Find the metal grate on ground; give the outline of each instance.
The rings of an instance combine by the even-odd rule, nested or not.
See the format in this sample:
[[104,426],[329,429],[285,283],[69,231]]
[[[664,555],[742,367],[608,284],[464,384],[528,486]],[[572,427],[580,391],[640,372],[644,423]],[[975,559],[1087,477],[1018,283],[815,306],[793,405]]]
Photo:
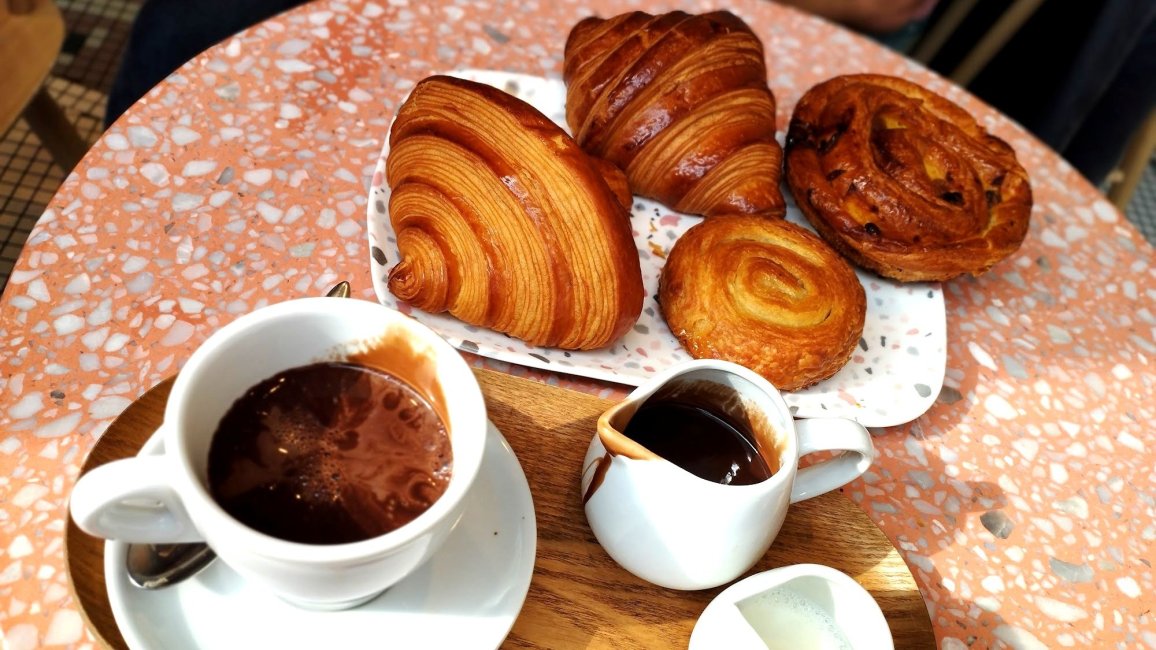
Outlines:
[[1145,170],[1144,175],[1133,195],[1125,212],[1126,216],[1141,232],[1151,245],[1156,246],[1156,158],[1154,158]]
[[[0,290],[5,285],[27,237],[64,178],[64,173],[53,161],[51,156],[23,121],[19,119],[0,142]],[[48,83],[48,91],[58,101],[81,135],[92,143],[101,133],[106,97],[103,93],[61,79],[51,78]]]
[[[91,143],[100,135],[105,109],[106,95],[114,77],[134,19],[143,0],[56,0],[66,23],[66,37],[48,83],[49,91],[76,125],[80,134]],[[0,291],[4,287],[29,233],[63,180],[64,174],[21,119],[13,125],[0,141]]]
[[63,15],[67,29],[66,37],[52,74],[101,92],[107,93],[115,74],[134,19],[140,8],[143,0],[55,0]]

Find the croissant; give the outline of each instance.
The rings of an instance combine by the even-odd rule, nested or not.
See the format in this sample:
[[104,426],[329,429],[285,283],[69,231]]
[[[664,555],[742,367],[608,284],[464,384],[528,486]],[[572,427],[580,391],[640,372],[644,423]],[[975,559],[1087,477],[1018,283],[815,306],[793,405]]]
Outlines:
[[388,274],[388,289],[401,300],[428,312],[448,311],[463,321],[509,334],[533,345],[578,349],[601,348],[621,336],[637,319],[642,309],[643,290],[640,265],[629,222],[630,195],[616,196],[611,185],[626,193],[621,171],[584,153],[565,132],[525,102],[487,85],[436,75],[420,82],[398,112],[391,131],[385,174],[390,187],[389,216],[402,260]]
[[788,221],[748,215],[721,215],[697,223],[675,242],[660,276],[659,303],[665,320],[684,348],[695,358],[714,358],[736,362],[762,375],[780,390],[798,390],[831,376],[846,364],[863,332],[866,310],[865,291],[849,264],[812,232]]
[[1028,176],[1008,144],[985,131],[963,108],[912,82],[889,76],[864,74],[837,77],[811,88],[798,102],[788,130],[786,164],[788,186],[805,216],[828,242],[852,261],[881,275],[903,281],[943,281],[966,273],[977,277],[1018,249],[1028,230],[1032,199]]
[[780,186],[782,151],[775,138],[775,99],[768,86],[762,43],[744,22],[729,12],[719,11],[696,16],[677,11],[657,16],[635,11],[605,20],[591,16],[573,26],[564,49],[564,79],[567,84],[566,119],[577,142],[589,153],[607,159],[625,171],[633,192],[654,199],[679,212],[709,216],[724,213],[761,214],[780,217],[786,213]]

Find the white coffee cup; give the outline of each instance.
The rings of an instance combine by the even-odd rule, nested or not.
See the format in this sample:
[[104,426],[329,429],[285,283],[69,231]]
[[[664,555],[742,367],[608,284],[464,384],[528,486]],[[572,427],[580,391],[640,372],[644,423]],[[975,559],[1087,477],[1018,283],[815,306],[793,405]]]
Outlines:
[[[80,528],[95,536],[132,543],[207,542],[220,558],[244,578],[263,585],[291,603],[311,609],[343,609],[366,602],[416,569],[437,551],[465,510],[467,496],[481,465],[486,437],[486,411],[479,385],[462,356],[434,332],[409,317],[374,302],[353,299],[305,298],[274,304],[238,318],[209,337],[193,354],[174,382],[159,432],[163,436],[165,454],[119,460],[99,467],[81,477],[72,491],[70,512]],[[249,388],[285,370],[322,361],[350,360],[394,374],[422,394],[440,415],[450,438],[453,468],[445,492],[421,515],[391,532],[361,541],[337,544],[304,544],[265,535],[233,518],[211,497],[206,478],[211,439],[223,415]]]
[[[862,475],[876,456],[869,433],[854,421],[838,418],[793,419],[780,393],[766,379],[739,365],[719,360],[698,360],[670,368],[650,380],[600,417],[597,431],[586,453],[581,481],[586,517],[597,539],[613,559],[636,576],[665,587],[688,590],[710,588],[729,582],[751,568],[767,551],[784,522],[789,504],[829,492]],[[633,415],[651,398],[666,398],[674,391],[702,383],[730,401],[735,416],[746,419],[769,466],[777,468],[770,478],[748,485],[726,485],[702,479],[654,453],[622,434]],[[798,470],[799,457],[819,451],[844,451],[840,455]]]

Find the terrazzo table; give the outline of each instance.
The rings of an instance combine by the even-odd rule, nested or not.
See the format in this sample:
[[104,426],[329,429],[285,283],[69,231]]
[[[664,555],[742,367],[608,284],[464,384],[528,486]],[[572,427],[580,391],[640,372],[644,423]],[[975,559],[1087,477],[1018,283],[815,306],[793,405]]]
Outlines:
[[[176,371],[200,341],[238,315],[267,303],[321,292],[340,279],[351,279],[361,298],[371,299],[365,220],[365,191],[395,107],[415,81],[434,71],[470,66],[557,76],[568,27],[592,10],[607,16],[623,9],[623,2],[520,2],[497,0],[436,4],[383,0],[376,2],[318,2],[260,25],[201,54],[146,97],[105,134],[67,180],[31,235],[0,304],[0,623],[7,648],[91,644],[67,586],[62,543],[68,493],[83,458],[113,417],[144,391]],[[738,0],[730,6],[751,23],[765,44],[782,129],[798,96],[812,84],[836,74],[869,71],[904,75],[949,95],[1013,145],[1032,177],[1036,202],[1029,238],[1018,253],[978,280],[962,279],[945,284],[949,346],[945,386],[931,410],[910,424],[874,431],[881,458],[869,473],[846,489],[896,544],[921,584],[941,648],[1156,647],[1153,559],[1156,535],[1156,368],[1156,275],[1153,248],[1077,173],[1012,123],[914,64],[826,23],[758,0]],[[476,361],[607,396],[624,394],[626,388]],[[680,7],[697,12],[713,4],[682,2]]]

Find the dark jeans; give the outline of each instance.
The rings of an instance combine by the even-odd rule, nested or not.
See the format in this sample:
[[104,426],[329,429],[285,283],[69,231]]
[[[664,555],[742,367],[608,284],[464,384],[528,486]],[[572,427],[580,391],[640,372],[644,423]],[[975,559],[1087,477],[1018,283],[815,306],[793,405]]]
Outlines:
[[[1130,137],[1156,106],[1156,2],[1148,7],[1146,22],[1126,23],[1132,26],[1146,25],[1139,34],[1133,34],[1131,29],[1121,34],[1119,39],[1103,39],[1097,56],[1087,56],[1080,62],[1084,64],[1077,75],[1090,78],[1103,74],[1104,82],[1080,93],[1077,88],[1070,88],[1058,98],[1059,105],[1050,118],[1039,126],[1040,137],[1047,141],[1061,144],[1064,156],[1096,184],[1101,184],[1118,162]],[[1129,55],[1118,61],[1106,51],[1125,50]],[[1107,65],[1097,67],[1095,62],[1118,63],[1113,75]],[[1080,122],[1066,116],[1084,116]],[[1085,50],[1098,44],[1089,42]]]
[[134,23],[121,65],[110,91],[105,120],[106,128],[148,91],[187,61],[211,46],[246,28],[286,10],[303,4],[308,0],[148,0],[141,9]]
[[1100,185],[1119,161],[1130,137],[1156,105],[1156,3],[1151,0],[1048,0],[973,82],[969,89],[1014,119],[1062,155],[1094,184]]

